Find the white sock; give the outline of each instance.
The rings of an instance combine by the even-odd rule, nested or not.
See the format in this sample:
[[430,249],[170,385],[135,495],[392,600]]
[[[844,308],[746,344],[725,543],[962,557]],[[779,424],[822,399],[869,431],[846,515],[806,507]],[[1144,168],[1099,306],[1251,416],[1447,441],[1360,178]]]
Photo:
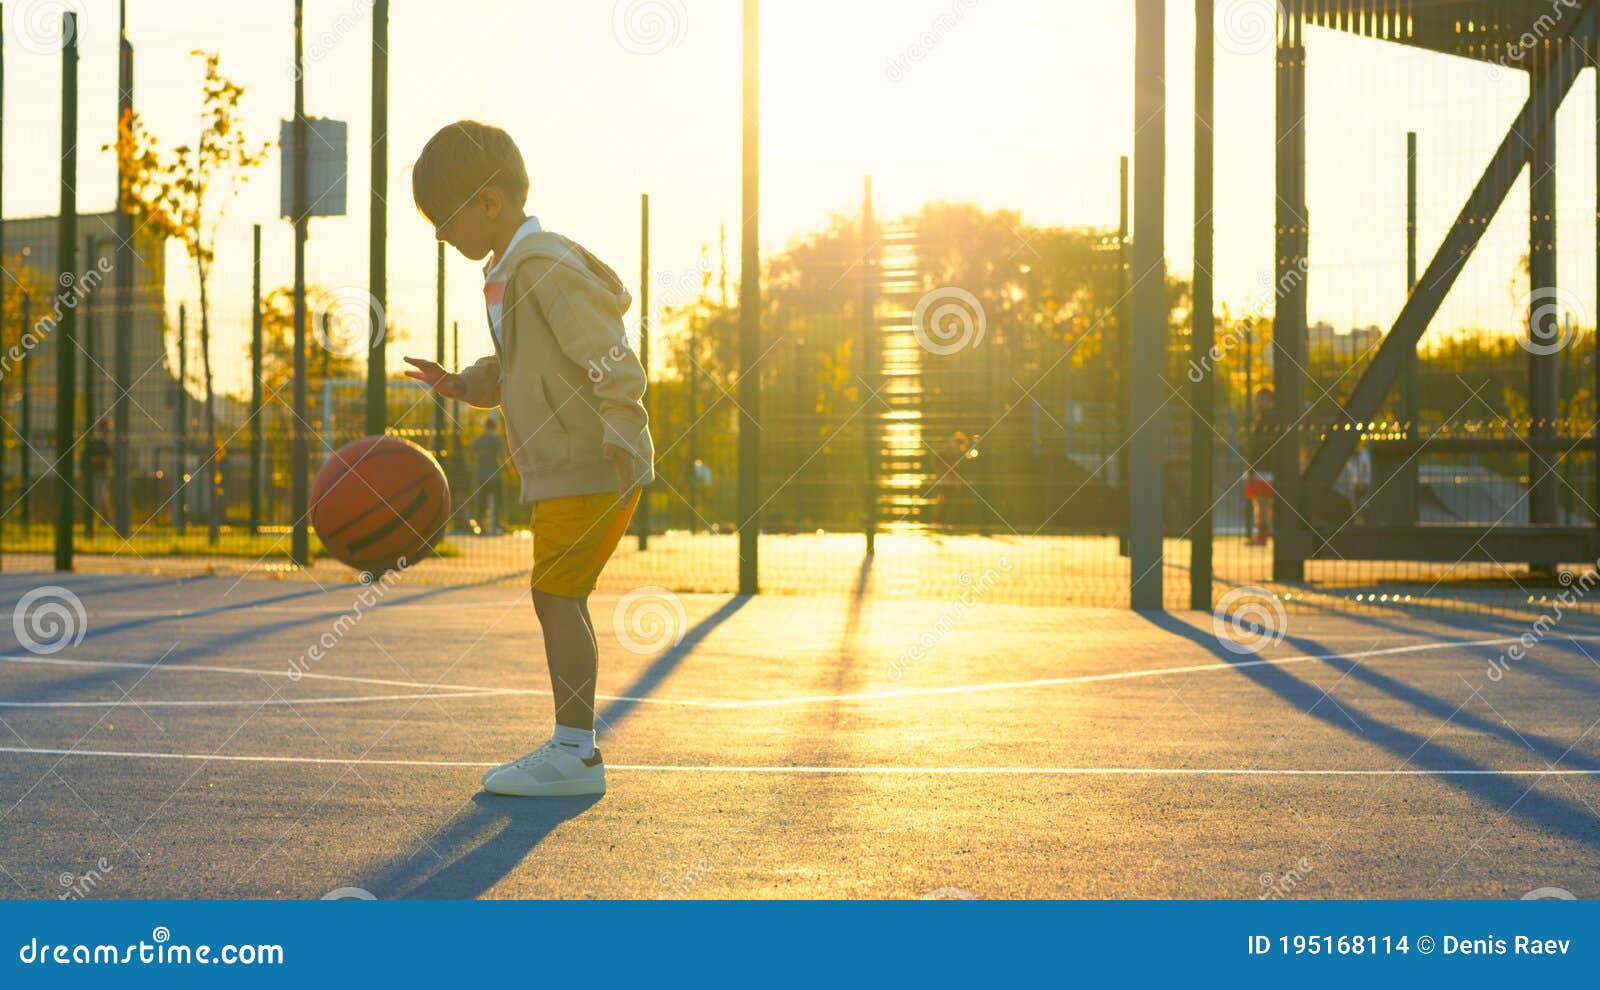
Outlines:
[[582,759],[593,758],[595,747],[595,732],[591,729],[584,729],[558,724],[553,729],[552,740],[556,745],[573,751]]

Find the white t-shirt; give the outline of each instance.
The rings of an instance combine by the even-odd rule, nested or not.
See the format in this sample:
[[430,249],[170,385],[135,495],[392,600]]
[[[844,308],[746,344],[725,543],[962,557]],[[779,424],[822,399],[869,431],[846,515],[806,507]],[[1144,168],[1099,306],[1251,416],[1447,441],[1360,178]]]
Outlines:
[[502,342],[502,325],[503,299],[507,278],[504,266],[505,259],[511,255],[518,242],[526,236],[543,231],[537,217],[529,216],[517,230],[504,252],[485,263],[484,272],[485,279],[484,290],[492,331],[497,344]]

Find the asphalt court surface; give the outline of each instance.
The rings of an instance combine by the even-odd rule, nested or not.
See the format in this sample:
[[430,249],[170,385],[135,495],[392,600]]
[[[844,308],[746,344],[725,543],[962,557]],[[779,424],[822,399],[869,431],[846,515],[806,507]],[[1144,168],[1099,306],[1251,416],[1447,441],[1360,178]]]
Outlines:
[[1569,613],[1535,627],[1537,612],[1461,615],[1368,609],[1357,614],[1291,610],[1257,653],[1216,634],[1211,616],[984,603],[636,592],[592,599],[601,653],[599,721],[611,788],[602,799],[528,800],[481,794],[481,769],[520,754],[549,734],[550,696],[539,631],[524,590],[499,586],[367,588],[375,603],[353,614],[361,586],[213,577],[8,574],[0,582],[0,759],[0,888],[8,897],[317,897],[349,888],[381,897],[1520,897],[1537,889],[1600,897],[1600,620]]

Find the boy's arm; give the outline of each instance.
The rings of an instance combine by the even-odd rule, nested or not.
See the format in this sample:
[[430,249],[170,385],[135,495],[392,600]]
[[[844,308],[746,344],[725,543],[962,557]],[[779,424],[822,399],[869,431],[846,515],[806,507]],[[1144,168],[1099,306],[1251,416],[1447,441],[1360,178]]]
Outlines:
[[459,376],[467,387],[467,394],[463,401],[470,405],[480,408],[491,408],[500,405],[499,381],[500,375],[499,358],[491,354],[479,360],[469,367],[459,372]]
[[643,458],[648,450],[648,417],[642,401],[646,387],[646,374],[635,352],[631,349],[614,299],[603,287],[559,262],[552,262],[532,275],[532,287],[560,348],[567,357],[584,367],[593,386],[597,411],[604,425],[604,442],[625,449],[636,458]]

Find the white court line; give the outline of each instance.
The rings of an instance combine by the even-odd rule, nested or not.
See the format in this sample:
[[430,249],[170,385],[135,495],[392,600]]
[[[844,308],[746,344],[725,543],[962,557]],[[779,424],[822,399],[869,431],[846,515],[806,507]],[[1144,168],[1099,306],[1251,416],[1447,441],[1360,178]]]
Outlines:
[[[1340,653],[1303,654],[1284,657],[1207,663],[1138,670],[1015,681],[821,695],[734,700],[596,694],[597,700],[710,709],[747,709],[972,694],[1043,687],[1109,682],[1192,673],[1234,670],[1265,666],[1282,666],[1323,660],[1352,660],[1467,647],[1512,645],[1521,642],[1521,636],[1461,641],[1454,640]],[[324,680],[371,685],[460,692],[465,696],[516,695],[551,696],[550,690],[404,681],[304,672],[296,678],[292,671],[181,664],[160,664],[4,654],[0,662],[89,666],[177,672],[198,672]],[[1562,637],[1570,641],[1600,642],[1600,634]]]
[[[608,765],[607,770],[624,772],[815,775],[980,776],[1295,776],[1318,777],[1334,776],[1503,777],[1573,777],[1600,776],[1600,769],[1462,769],[1458,770],[1309,768],[1067,767],[905,767],[883,766],[844,767],[826,766],[652,765]],[[189,761],[356,766],[394,766],[420,768],[484,768],[499,765],[491,762],[309,757],[0,747],[0,753],[29,755]]]
[[[246,605],[223,608],[219,610],[201,609],[92,609],[92,618],[192,618],[204,620],[232,615],[284,614],[327,615],[331,618],[350,610],[344,604],[336,605],[302,607],[278,605]],[[416,602],[395,601],[376,604],[369,608],[368,612],[403,606],[408,609],[445,609],[460,610],[464,605],[459,602]],[[489,605],[521,605],[527,601],[526,593],[505,599],[495,599],[476,604]],[[351,582],[351,589],[371,587]],[[330,586],[330,590],[337,588],[342,586]]]
[[439,693],[423,693],[313,698],[284,698],[229,700],[139,700],[128,698],[112,700],[60,701],[22,701],[0,700],[0,708],[21,709],[46,708],[103,708],[126,707],[150,708],[304,706],[385,702],[403,700],[472,698],[499,694],[494,691]]

